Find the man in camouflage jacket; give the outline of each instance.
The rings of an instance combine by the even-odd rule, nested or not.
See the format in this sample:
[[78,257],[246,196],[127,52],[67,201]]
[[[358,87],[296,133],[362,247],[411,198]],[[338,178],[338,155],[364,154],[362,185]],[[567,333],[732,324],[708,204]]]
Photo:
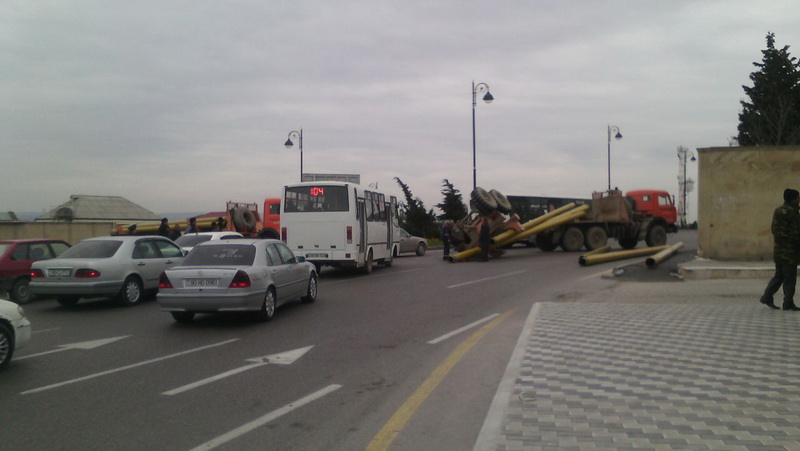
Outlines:
[[794,297],[797,275],[797,268],[800,261],[800,192],[793,189],[785,189],[784,194],[784,204],[777,208],[774,213],[771,227],[774,240],[774,250],[775,274],[768,284],[761,298],[760,302],[774,309],[779,309],[774,303],[773,296],[782,285],[784,295],[783,310],[795,311],[800,310],[794,303]]

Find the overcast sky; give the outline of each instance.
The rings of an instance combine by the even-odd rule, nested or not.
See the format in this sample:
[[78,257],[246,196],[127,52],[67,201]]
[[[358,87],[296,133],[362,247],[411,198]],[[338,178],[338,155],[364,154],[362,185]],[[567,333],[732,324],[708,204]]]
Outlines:
[[[678,194],[678,145],[692,149],[728,145],[737,128],[742,89],[766,45],[766,32],[775,32],[777,48],[789,45],[792,56],[800,56],[800,5],[790,0],[658,1],[471,1],[467,0],[339,1],[269,0],[207,1],[7,0],[0,3],[0,87],[0,154],[3,162],[0,210],[44,212],[68,200],[71,194],[120,195],[154,212],[220,211],[228,200],[259,203],[300,178],[299,142],[290,150],[283,146],[290,131],[303,129],[304,172],[361,174],[362,184],[376,183],[383,191],[403,197],[393,177],[400,177],[429,209],[441,201],[442,179],[449,179],[467,198],[472,188],[472,82],[488,84],[495,101],[485,105],[479,93],[476,115],[478,185],[510,194],[586,197],[607,187],[607,126],[618,126],[624,138],[611,143],[611,184],[625,190],[657,187]],[[696,218],[696,192],[689,199],[689,220]],[[696,180],[696,163],[689,163],[688,176]]]

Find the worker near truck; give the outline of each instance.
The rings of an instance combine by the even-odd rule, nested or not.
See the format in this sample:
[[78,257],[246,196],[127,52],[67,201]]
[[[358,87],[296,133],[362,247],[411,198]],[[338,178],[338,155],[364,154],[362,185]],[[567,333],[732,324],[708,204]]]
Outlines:
[[784,295],[783,310],[796,311],[800,310],[795,304],[793,298],[795,293],[798,265],[800,261],[800,192],[794,189],[787,188],[783,193],[784,203],[774,211],[771,228],[774,239],[774,251],[775,273],[768,283],[762,296],[760,302],[773,309],[780,308],[775,305],[773,296],[782,285]]
[[169,232],[170,230],[168,222],[168,220],[166,217],[161,219],[161,222],[157,231],[157,235],[159,235],[165,237],[169,237]]

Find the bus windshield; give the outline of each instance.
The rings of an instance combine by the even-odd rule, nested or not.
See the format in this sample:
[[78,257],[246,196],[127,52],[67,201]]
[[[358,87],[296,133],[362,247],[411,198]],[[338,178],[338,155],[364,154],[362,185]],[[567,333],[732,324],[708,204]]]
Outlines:
[[287,187],[284,202],[285,207],[284,212],[349,212],[348,189],[346,186],[336,186],[314,185],[312,186],[303,186]]

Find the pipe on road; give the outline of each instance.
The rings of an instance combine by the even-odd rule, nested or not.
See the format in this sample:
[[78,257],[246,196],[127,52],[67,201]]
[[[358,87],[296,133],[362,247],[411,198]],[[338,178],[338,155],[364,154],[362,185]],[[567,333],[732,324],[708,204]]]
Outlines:
[[684,242],[679,242],[665,249],[646,259],[646,264],[648,268],[655,268],[659,264],[673,255],[680,249],[684,246]]
[[650,255],[657,253],[669,247],[664,245],[639,249],[625,250],[593,255],[584,255],[579,258],[579,263],[581,266],[585,266],[612,261]]

